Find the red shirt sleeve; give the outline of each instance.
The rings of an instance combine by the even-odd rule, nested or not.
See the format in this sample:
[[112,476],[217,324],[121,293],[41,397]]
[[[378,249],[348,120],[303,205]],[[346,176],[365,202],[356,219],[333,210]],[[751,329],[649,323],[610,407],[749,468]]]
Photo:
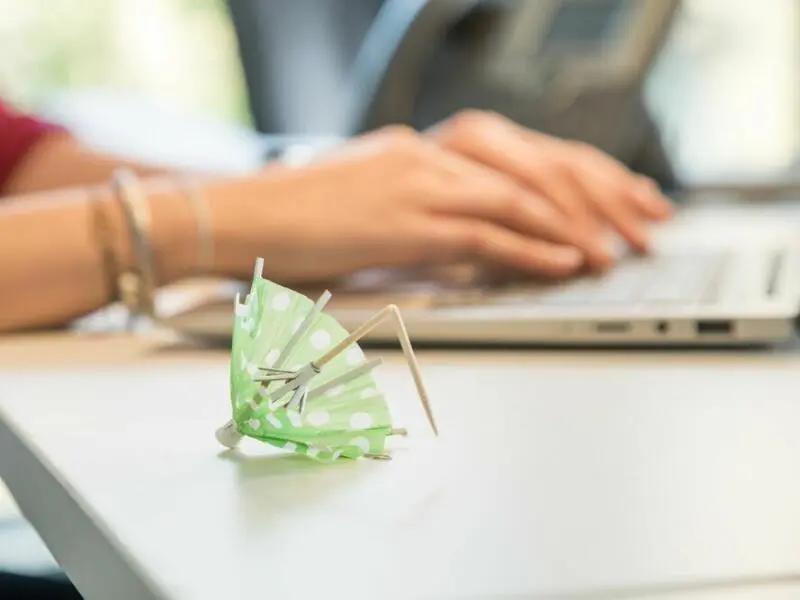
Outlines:
[[0,101],[0,195],[16,168],[25,156],[42,137],[48,133],[62,130],[58,126],[15,111],[8,105]]

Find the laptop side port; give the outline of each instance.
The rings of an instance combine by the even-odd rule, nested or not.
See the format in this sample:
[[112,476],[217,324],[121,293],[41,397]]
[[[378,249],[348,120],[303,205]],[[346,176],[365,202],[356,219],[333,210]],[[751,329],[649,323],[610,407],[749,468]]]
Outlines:
[[730,335],[733,331],[733,322],[729,320],[698,320],[696,323],[696,330],[699,335]]
[[595,326],[596,331],[601,334],[622,334],[630,332],[632,327],[630,322],[622,321],[610,321],[606,322],[598,322]]

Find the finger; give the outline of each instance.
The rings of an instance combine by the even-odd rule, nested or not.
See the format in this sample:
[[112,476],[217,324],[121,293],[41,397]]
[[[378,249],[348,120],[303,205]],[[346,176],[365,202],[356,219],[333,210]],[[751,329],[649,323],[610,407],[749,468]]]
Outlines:
[[[528,129],[501,115],[476,111],[468,111],[430,131],[430,135],[463,154],[502,170],[522,176],[528,184],[553,201],[566,214],[587,224],[586,220],[592,213],[581,200],[583,190],[577,190],[569,184],[569,178],[560,177],[554,172],[552,160],[546,164],[532,165],[531,161],[547,161],[551,154],[560,152],[563,147],[575,148],[600,169],[617,177],[623,201],[635,211],[636,215],[655,220],[664,220],[672,215],[672,205],[655,185],[641,183],[642,179],[620,162],[598,149],[585,144],[566,143],[561,139]],[[524,140],[529,148],[522,148],[516,140]],[[580,157],[570,156],[567,165]],[[625,224],[618,223],[617,230]]]
[[[588,161],[583,165],[588,169],[593,169],[598,178],[605,178],[609,185],[613,186],[616,191],[616,197],[634,212],[641,219],[652,221],[663,221],[671,217],[673,212],[672,205],[661,193],[657,185],[647,177],[635,174],[598,151],[584,158]],[[575,163],[575,167],[579,168],[579,163]]]
[[672,216],[672,204],[661,192],[660,188],[650,178],[635,173],[629,169],[625,165],[598,149],[584,144],[572,144],[558,140],[559,144],[567,146],[567,152],[577,153],[581,156],[576,158],[574,164],[578,165],[582,164],[599,172],[605,173],[609,178],[613,177],[618,188],[625,201],[629,203],[640,215],[650,220],[662,221]]
[[458,205],[460,216],[477,217],[504,227],[526,236],[577,248],[585,254],[587,264],[594,269],[604,270],[609,268],[613,261],[613,256],[600,234],[582,227],[579,223],[560,213],[541,197],[516,186],[506,190],[497,189],[485,190],[477,186],[471,189],[475,196],[465,194],[460,197]]
[[671,216],[670,204],[660,193],[657,187],[642,184],[642,179],[622,164],[598,149],[585,144],[565,141],[523,128],[507,120],[505,125],[527,140],[539,150],[556,159],[571,172],[571,179],[581,190],[581,196],[592,205],[594,211],[610,223],[632,246],[641,251],[648,251],[649,243],[647,229],[643,220],[663,220]]
[[430,225],[430,247],[439,260],[453,261],[464,260],[483,260],[497,263],[533,274],[551,277],[565,277],[576,273],[583,265],[583,255],[578,249],[528,237],[488,222],[474,219],[441,218]]
[[527,187],[552,203],[554,207],[571,220],[597,234],[602,230],[602,217],[586,202],[583,189],[575,183],[570,173],[565,171],[559,164],[544,160],[536,171],[530,171],[525,181]]
[[598,224],[594,214],[587,207],[581,196],[581,190],[577,188],[546,152],[542,152],[541,144],[535,144],[521,134],[522,128],[504,119],[497,118],[486,123],[480,130],[480,135],[475,134],[471,136],[464,134],[450,142],[458,152],[474,161],[510,176],[552,202],[557,209],[572,220],[587,228],[598,229]]
[[649,250],[650,242],[648,230],[641,211],[633,200],[635,192],[642,183],[636,178],[630,176],[623,167],[611,159],[606,159],[604,154],[581,144],[574,144],[558,141],[552,147],[551,151],[565,166],[570,172],[574,183],[581,188],[584,197],[604,219],[608,221],[625,240],[637,250],[645,252]]
[[633,205],[646,217],[656,221],[663,221],[672,217],[674,213],[674,208],[670,201],[662,194],[660,188],[653,180],[646,176],[638,175],[631,197]]
[[444,201],[436,206],[438,212],[464,217],[483,219],[532,237],[542,237],[554,242],[577,247],[586,254],[589,265],[597,269],[607,269],[614,259],[599,233],[590,229],[560,213],[541,197],[526,190],[512,180],[489,168],[452,153],[442,152],[436,163],[442,168],[452,171],[456,177],[439,191],[439,197]]
[[626,198],[626,194],[619,186],[617,182],[603,173],[592,172],[588,170],[574,176],[576,184],[582,187],[586,196],[591,201],[595,208],[632,247],[641,252],[648,252],[650,247],[649,232],[644,221]]

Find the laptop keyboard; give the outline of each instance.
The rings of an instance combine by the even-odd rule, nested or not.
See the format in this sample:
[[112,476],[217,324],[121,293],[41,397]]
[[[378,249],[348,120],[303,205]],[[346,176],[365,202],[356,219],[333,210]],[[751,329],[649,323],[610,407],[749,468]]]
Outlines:
[[719,298],[722,280],[729,255],[724,252],[695,252],[689,253],[630,259],[621,263],[608,273],[600,277],[589,277],[560,286],[531,285],[514,283],[445,294],[437,302],[440,306],[472,304],[527,304],[536,303],[549,306],[557,306],[635,304],[678,304],[715,303]]

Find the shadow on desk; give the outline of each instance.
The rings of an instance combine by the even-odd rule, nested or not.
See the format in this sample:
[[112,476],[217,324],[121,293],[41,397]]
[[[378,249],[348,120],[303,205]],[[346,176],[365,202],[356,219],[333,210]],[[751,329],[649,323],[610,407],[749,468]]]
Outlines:
[[24,575],[4,572],[0,571],[0,597],[10,599],[41,600],[82,600],[82,598],[66,577],[61,574],[47,577]]

